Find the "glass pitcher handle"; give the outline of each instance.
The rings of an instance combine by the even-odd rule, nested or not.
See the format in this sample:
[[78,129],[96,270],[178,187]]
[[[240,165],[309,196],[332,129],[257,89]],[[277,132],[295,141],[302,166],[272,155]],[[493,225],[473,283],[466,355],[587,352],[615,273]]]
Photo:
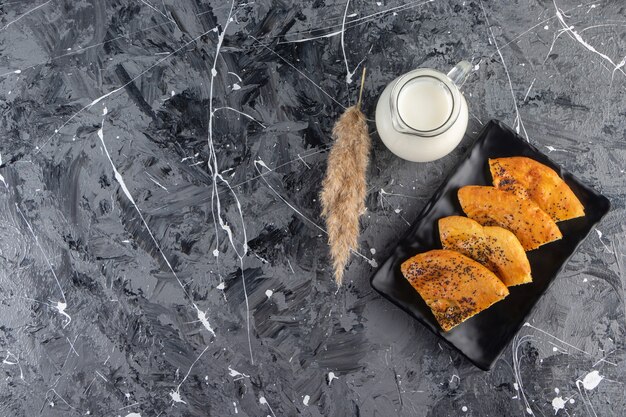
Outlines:
[[472,69],[472,65],[467,61],[463,60],[450,70],[447,75],[456,86],[460,88],[466,80]]

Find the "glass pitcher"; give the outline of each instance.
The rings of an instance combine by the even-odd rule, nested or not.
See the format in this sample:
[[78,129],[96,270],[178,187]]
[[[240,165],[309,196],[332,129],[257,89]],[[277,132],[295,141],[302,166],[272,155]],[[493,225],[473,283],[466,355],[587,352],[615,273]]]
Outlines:
[[385,88],[378,101],[376,111],[376,123],[378,134],[385,145],[395,154],[404,159],[415,162],[425,162],[438,159],[446,155],[454,149],[462,139],[468,125],[468,110],[466,101],[459,89],[471,71],[471,63],[462,61],[446,74],[430,68],[419,68],[397,78]]

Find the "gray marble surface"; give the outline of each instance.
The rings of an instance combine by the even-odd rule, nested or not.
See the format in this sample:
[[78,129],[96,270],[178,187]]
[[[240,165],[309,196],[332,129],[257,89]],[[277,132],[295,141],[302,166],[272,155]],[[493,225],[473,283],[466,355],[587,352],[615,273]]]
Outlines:
[[[586,2],[564,0],[535,2],[425,1],[323,1],[89,0],[1,1],[0,6],[0,291],[0,416],[416,416],[622,416],[626,407],[625,293],[626,111],[626,11],[623,0]],[[368,279],[490,118],[499,118],[612,201],[612,211],[585,241],[490,373],[480,371],[371,289]],[[417,164],[400,161],[382,146],[371,123],[374,144],[360,250],[369,259],[353,258],[340,291],[333,283],[317,197],[335,119],[356,97],[358,81],[347,82],[347,74],[368,66],[364,109],[372,120],[377,96],[394,77],[420,65],[446,70],[463,58],[471,61],[475,68],[463,89],[472,115],[466,137],[453,153],[436,162]]]

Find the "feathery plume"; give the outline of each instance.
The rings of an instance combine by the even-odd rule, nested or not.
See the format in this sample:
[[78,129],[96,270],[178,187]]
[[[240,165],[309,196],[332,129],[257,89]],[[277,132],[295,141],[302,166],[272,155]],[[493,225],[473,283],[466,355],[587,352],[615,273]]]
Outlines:
[[322,216],[325,218],[331,255],[337,284],[341,286],[345,267],[348,261],[351,250],[356,250],[358,246],[359,228],[359,218],[365,212],[366,184],[366,175],[371,145],[366,119],[360,108],[365,75],[365,67],[361,79],[359,99],[356,105],[346,109],[334,126],[332,136],[335,141],[329,154],[326,175],[324,179],[320,196],[322,208]]

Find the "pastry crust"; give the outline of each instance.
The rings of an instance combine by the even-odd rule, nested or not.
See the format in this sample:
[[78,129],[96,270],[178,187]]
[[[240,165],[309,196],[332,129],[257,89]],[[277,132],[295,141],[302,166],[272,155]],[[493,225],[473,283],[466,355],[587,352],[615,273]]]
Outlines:
[[584,207],[570,188],[559,176],[554,170],[532,159],[524,157],[510,157],[506,158],[489,159],[489,164],[494,186],[499,189],[510,192],[533,201],[556,222],[585,216]]
[[496,274],[506,286],[512,286],[532,282],[531,269],[527,256],[520,242],[512,232],[498,226],[483,226],[470,218],[459,216],[450,216],[439,219],[438,223],[440,238],[443,249],[454,250],[475,260]]
[[551,217],[532,201],[513,193],[504,191],[488,186],[464,186],[459,189],[458,197],[463,210],[467,216],[475,220],[482,225],[491,226],[500,226],[514,233],[526,251],[532,250],[550,242],[561,239],[562,235],[558,227]]
[[404,276],[424,300],[431,310],[443,330],[448,331],[483,310],[506,297],[509,293],[508,289],[495,274],[477,262],[457,252],[448,250],[432,250],[414,256],[406,261],[401,266],[401,270]]

